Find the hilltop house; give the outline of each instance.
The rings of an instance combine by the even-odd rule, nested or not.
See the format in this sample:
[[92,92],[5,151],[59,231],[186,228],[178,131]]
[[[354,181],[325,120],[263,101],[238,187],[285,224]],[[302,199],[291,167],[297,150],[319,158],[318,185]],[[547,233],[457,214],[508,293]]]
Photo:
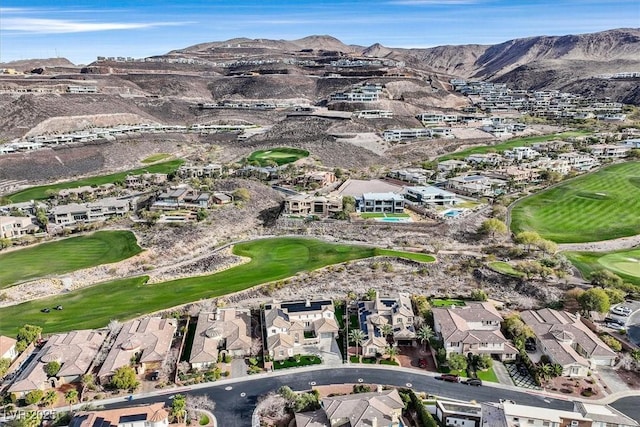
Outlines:
[[398,214],[404,212],[404,199],[402,195],[390,192],[386,193],[364,193],[358,198],[356,198],[356,211],[362,213],[385,213]]
[[270,356],[276,361],[285,359],[294,355],[294,349],[303,345],[317,344],[321,339],[332,339],[337,336],[339,328],[335,318],[335,310],[331,300],[307,300],[303,301],[276,302],[266,305],[264,311],[264,327],[266,331],[267,348]]
[[87,223],[103,221],[113,217],[124,216],[130,211],[130,201],[113,198],[106,198],[94,202],[78,204],[79,203],[73,203],[53,207],[50,211],[52,219],[52,223],[58,225],[72,225],[78,223]]
[[476,355],[487,354],[506,360],[514,359],[518,352],[516,348],[510,344],[500,331],[500,326],[503,319],[492,304],[485,302],[471,302],[461,307],[452,306],[448,308],[433,308],[434,331],[441,340],[448,357],[452,352],[464,355],[472,354]]
[[524,323],[528,325],[533,330],[538,347],[554,363],[561,364],[564,376],[586,376],[598,366],[613,366],[617,355],[595,335],[585,324],[581,322],[579,314],[571,314],[567,312],[545,308],[537,311],[530,310],[522,312],[520,315]]
[[366,336],[362,344],[362,354],[366,356],[374,356],[378,354],[383,354],[389,343],[383,333],[384,325],[392,325],[392,332],[389,338],[395,345],[412,346],[416,345],[416,333],[414,323],[415,315],[413,311],[409,294],[399,293],[397,298],[380,298],[378,294],[373,301],[357,301],[359,327]]
[[214,312],[203,312],[199,314],[189,360],[192,368],[197,369],[207,368],[217,362],[219,353],[229,355],[233,357],[242,357],[248,355],[251,347],[251,319],[250,310],[231,308],[219,308]]
[[[28,363],[26,367],[21,370],[19,376],[9,388],[10,392],[22,396],[33,390],[43,390],[56,387],[60,384],[64,384],[79,381],[83,375],[89,371],[97,354],[105,339],[106,335],[102,332],[91,330],[80,330],[67,333],[53,335],[45,344],[41,350]],[[46,364],[56,361],[62,366],[55,377],[49,378],[45,370]]]
[[138,366],[138,374],[147,370],[160,368],[166,360],[177,328],[177,323],[175,319],[163,319],[159,317],[147,317],[147,318],[130,321],[123,325],[98,373],[98,378],[103,384],[109,381],[117,369],[123,366],[129,366],[134,358]]
[[28,217],[0,216],[0,239],[13,239],[21,237],[25,235],[35,233],[39,227],[32,223],[32,219]]
[[451,206],[457,204],[459,200],[457,195],[449,191],[432,186],[417,186],[413,187],[405,187],[404,198],[420,205],[429,206]]
[[334,215],[342,211],[342,196],[317,196],[305,194],[295,194],[297,195],[286,196],[284,203],[284,213],[288,215],[307,216],[312,215],[322,217],[326,217]]

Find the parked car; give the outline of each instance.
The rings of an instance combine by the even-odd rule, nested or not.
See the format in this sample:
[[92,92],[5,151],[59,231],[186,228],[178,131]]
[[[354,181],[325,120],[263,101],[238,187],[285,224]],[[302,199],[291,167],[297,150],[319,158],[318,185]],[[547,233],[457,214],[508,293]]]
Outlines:
[[473,386],[481,386],[482,384],[482,380],[477,378],[470,378],[462,382],[465,384]]
[[632,311],[629,307],[623,306],[618,306],[611,309],[612,314],[613,313],[625,317],[630,315]]
[[437,379],[448,382],[456,382],[454,383],[460,382],[460,379],[458,375],[448,374],[443,374],[440,376],[435,378]]
[[423,358],[424,359],[419,359],[418,364],[420,368],[425,369],[426,369],[428,365],[427,360]]
[[58,305],[54,308],[57,310],[63,310],[63,309],[62,305]]
[[626,329],[625,326],[618,323],[605,323],[605,326],[612,329],[617,330],[624,330]]
[[537,346],[534,338],[528,338],[527,339],[525,342],[525,350],[528,352],[534,352],[537,350]]
[[43,313],[49,313],[50,311],[50,309],[48,308],[44,308],[40,310]]
[[153,381],[158,381],[160,377],[160,371],[157,370],[151,373],[150,380]]
[[605,323],[612,323],[617,324],[621,326],[625,326],[626,322],[624,320],[615,318],[607,317],[604,320]]

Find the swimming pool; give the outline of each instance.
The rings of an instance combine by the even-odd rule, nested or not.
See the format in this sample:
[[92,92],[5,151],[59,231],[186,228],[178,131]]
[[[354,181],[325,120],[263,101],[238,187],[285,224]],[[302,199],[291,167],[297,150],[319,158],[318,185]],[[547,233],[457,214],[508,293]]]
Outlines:
[[383,222],[389,222],[400,223],[400,222],[404,223],[408,222],[412,222],[411,218],[405,217],[383,217],[379,218],[376,218],[376,221]]
[[446,218],[456,218],[464,211],[461,209],[449,209],[442,213],[442,215]]

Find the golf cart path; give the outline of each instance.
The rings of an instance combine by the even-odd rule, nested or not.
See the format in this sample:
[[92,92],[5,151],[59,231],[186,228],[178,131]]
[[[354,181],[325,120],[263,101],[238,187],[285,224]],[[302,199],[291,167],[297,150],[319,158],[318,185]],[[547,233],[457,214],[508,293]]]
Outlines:
[[579,251],[600,252],[604,252],[636,248],[640,248],[640,235],[637,235],[615,239],[602,241],[581,243],[558,244],[559,251]]

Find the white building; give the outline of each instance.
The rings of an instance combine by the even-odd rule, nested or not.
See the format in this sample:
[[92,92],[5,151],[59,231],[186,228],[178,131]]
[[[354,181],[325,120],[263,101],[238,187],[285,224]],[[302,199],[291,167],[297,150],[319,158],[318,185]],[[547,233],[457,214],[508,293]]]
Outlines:
[[361,197],[356,199],[356,210],[361,213],[392,213],[396,214],[404,212],[404,198],[399,194],[389,192],[387,193],[363,193]]
[[439,206],[453,206],[459,202],[458,196],[456,194],[440,188],[432,186],[415,186],[413,187],[406,187],[405,190],[404,197],[409,200],[421,205],[432,206],[436,205]]

